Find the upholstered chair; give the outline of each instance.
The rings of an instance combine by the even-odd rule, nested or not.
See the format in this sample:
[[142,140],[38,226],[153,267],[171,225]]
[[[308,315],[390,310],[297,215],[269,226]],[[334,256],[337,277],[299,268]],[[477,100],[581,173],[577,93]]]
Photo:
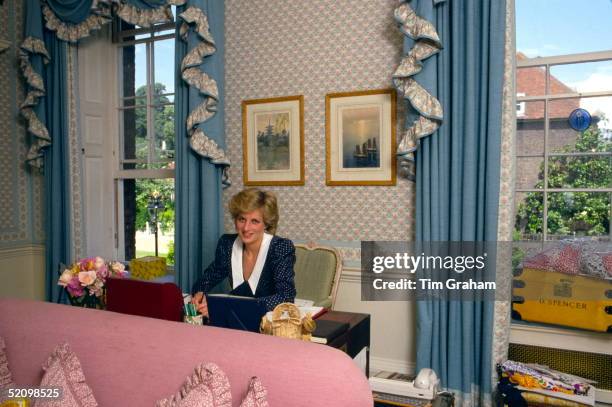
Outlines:
[[313,243],[307,244],[296,244],[295,282],[297,294],[295,298],[313,301],[315,306],[321,306],[333,309],[335,303],[342,267],[342,261],[340,253],[334,248],[331,247],[319,246]]

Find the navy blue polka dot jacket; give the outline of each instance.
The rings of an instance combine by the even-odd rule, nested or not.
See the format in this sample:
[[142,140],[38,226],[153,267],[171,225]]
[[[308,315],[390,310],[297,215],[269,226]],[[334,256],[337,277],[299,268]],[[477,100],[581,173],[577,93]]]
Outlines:
[[[264,304],[267,310],[273,310],[276,305],[285,302],[293,302],[296,294],[294,278],[295,248],[291,240],[273,235],[259,282],[253,296]],[[229,282],[229,287],[232,287],[231,257],[233,244],[238,234],[225,234],[219,239],[216,250],[215,259],[205,270],[193,286],[192,293],[201,292],[207,293],[223,280],[227,278]]]

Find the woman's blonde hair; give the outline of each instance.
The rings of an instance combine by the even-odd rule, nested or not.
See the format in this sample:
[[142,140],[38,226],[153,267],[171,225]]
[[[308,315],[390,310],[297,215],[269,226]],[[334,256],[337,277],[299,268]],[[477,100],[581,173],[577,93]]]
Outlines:
[[234,222],[239,215],[253,211],[257,209],[262,209],[264,222],[266,231],[271,234],[275,234],[279,219],[277,201],[275,194],[267,191],[263,191],[257,188],[247,188],[234,195],[229,202],[229,210]]

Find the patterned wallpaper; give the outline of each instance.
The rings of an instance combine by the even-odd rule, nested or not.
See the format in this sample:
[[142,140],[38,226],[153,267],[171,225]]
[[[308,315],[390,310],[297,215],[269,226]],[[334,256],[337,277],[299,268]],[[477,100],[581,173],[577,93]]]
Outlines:
[[[317,0],[301,1],[279,0],[226,0],[225,23],[225,47],[226,131],[227,147],[231,162],[232,185],[224,195],[225,208],[229,198],[243,187],[242,172],[242,137],[241,100],[304,94],[305,164],[305,187],[267,187],[278,195],[280,207],[279,234],[297,241],[327,242],[341,248],[347,260],[359,260],[359,240],[403,240],[412,238],[414,226],[414,183],[399,176],[395,187],[326,187],[325,182],[325,97],[327,93],[392,87],[391,76],[401,57],[402,37],[394,22],[393,11],[397,4],[397,0]],[[226,230],[234,230],[231,218],[226,214],[225,224]]]
[[8,247],[34,243],[41,243],[44,235],[42,213],[42,175],[31,172],[24,163],[26,152],[26,134],[23,121],[19,116],[18,107],[24,98],[22,83],[18,69],[17,48],[22,39],[22,25],[24,10],[24,1],[5,1],[0,7],[0,39],[8,41],[12,44],[0,57],[0,141],[2,145],[0,152],[0,247]]

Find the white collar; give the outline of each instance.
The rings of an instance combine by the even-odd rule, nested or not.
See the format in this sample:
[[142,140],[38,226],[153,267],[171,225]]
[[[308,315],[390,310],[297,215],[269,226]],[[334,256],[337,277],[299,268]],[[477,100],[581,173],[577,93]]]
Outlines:
[[[254,295],[263,270],[272,237],[272,235],[264,232],[263,238],[261,244],[258,254],[257,259],[250,277],[249,276],[248,283]],[[236,237],[232,249],[232,254],[231,259],[233,287],[232,288],[234,289],[244,282],[242,262],[243,252],[243,243],[239,236]]]

